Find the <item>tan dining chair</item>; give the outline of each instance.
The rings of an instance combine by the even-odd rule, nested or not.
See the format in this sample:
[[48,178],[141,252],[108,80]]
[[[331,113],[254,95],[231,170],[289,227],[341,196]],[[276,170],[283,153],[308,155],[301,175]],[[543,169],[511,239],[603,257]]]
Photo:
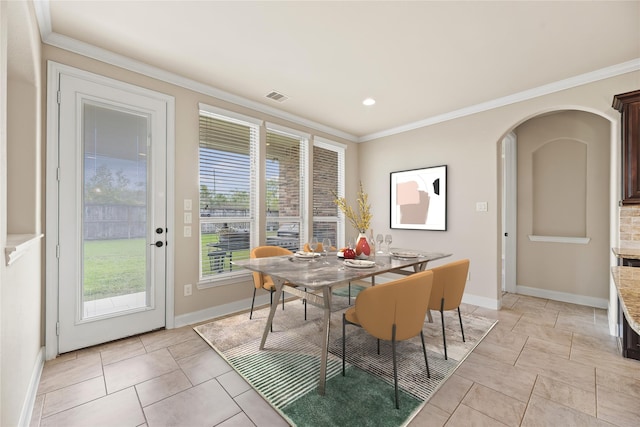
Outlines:
[[[257,272],[253,272],[254,289],[250,313],[250,318],[251,320],[254,307],[255,297],[257,289],[263,289],[270,292],[270,303],[273,304],[273,295],[275,291],[275,284],[272,278],[268,275]],[[290,250],[277,246],[260,246],[251,250],[250,254],[250,258],[261,258],[286,255],[290,255],[294,254]],[[305,306],[304,315],[305,321],[307,317],[306,306],[306,300],[302,300]],[[285,283],[285,286],[290,286],[294,287],[295,285],[289,283]],[[283,310],[284,308],[284,294],[282,300]]]
[[441,317],[444,352],[445,360],[448,358],[446,340],[444,315],[444,311],[457,309],[459,319],[463,342],[465,341],[463,325],[460,310],[460,306],[468,275],[470,262],[468,258],[432,268],[433,276],[433,285],[429,305],[429,310],[436,310],[440,311]]
[[428,378],[430,375],[429,367],[423,333],[423,328],[431,293],[433,275],[432,271],[423,271],[391,282],[367,288],[359,293],[355,301],[355,305],[347,309],[343,315],[342,336],[342,375],[345,376],[346,333],[346,325],[351,324],[361,327],[371,335],[378,339],[378,354],[380,353],[379,340],[391,341],[393,362],[395,393],[395,405],[399,410],[398,383],[396,353],[396,342],[406,340],[420,335]]

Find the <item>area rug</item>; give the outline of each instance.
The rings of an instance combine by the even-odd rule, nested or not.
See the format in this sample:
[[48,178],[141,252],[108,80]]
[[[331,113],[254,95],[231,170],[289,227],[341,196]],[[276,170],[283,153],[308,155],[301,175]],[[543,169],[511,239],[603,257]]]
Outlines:
[[342,344],[342,312],[348,308],[348,299],[343,289],[334,293],[330,328],[329,355],[325,396],[317,393],[322,335],[322,309],[309,305],[307,321],[304,320],[303,305],[300,300],[286,301],[284,310],[279,306],[274,319],[273,332],[269,334],[264,350],[260,351],[259,346],[269,312],[267,307],[254,311],[252,321],[245,312],[197,326],[193,329],[213,348],[277,410],[294,426],[341,426],[350,425],[373,426],[403,426],[411,419],[495,324],[494,320],[463,312],[463,320],[466,342],[462,341],[456,310],[444,314],[447,331],[448,360],[444,360],[440,315],[434,311],[434,323],[425,321],[424,332],[431,377],[427,377],[421,343],[418,337],[397,344],[400,409],[395,409],[395,401],[391,343],[381,341],[380,354],[377,353],[377,341],[362,329],[351,325],[347,325],[346,376],[341,376]]

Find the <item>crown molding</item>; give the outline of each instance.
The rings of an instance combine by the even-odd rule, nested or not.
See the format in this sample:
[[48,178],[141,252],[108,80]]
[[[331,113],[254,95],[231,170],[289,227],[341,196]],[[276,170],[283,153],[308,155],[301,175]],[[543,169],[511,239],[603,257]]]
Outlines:
[[492,100],[421,120],[360,137],[357,142],[364,142],[409,131],[447,121],[505,106],[515,103],[528,100],[597,81],[627,73],[640,70],[640,57],[626,62],[569,78]]
[[359,137],[278,109],[213,87],[115,53],[53,32],[50,17],[49,0],[34,0],[34,7],[43,43],[69,51],[134,72],[244,107],[276,117],[353,142],[364,142],[405,132],[520,102],[627,73],[640,70],[640,58],[611,66],[506,96],[396,127]]

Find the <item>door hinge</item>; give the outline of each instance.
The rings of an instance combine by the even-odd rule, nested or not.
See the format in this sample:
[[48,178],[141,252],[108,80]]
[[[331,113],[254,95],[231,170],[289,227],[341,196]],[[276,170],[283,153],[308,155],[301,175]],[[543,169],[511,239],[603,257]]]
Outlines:
[[57,322],[56,323],[56,336],[59,336],[60,334],[60,325],[59,321]]
[[60,259],[60,247],[58,243],[56,246],[56,258]]
[[60,104],[61,104],[61,92],[59,89],[57,92],[57,103]]

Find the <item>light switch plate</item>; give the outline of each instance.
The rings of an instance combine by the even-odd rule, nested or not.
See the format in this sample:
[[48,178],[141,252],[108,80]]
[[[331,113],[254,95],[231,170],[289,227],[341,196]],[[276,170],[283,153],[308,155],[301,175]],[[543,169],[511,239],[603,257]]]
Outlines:
[[476,211],[479,212],[487,212],[488,210],[488,203],[486,202],[476,202]]
[[191,237],[191,226],[184,226],[184,237]]
[[192,200],[190,199],[184,199],[184,210],[189,211],[193,210],[192,209]]
[[191,224],[192,222],[192,213],[190,212],[185,212],[184,215],[184,223],[187,224]]

